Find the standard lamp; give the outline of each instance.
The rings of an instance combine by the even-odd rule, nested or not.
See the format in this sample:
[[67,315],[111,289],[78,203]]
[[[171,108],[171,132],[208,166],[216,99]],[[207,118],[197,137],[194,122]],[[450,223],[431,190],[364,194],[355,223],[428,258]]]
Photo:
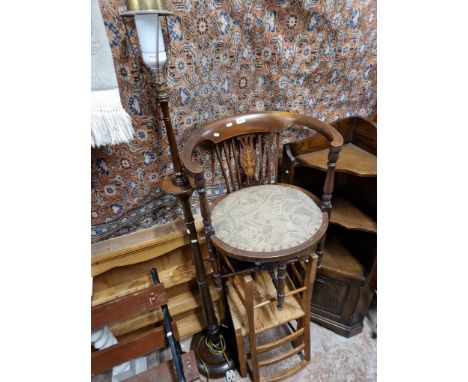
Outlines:
[[206,326],[206,330],[193,337],[191,346],[194,350],[197,361],[199,371],[209,377],[221,377],[234,368],[234,364],[228,346],[229,342],[221,332],[216,318],[208,284],[190,204],[190,197],[193,191],[183,170],[168,106],[169,96],[167,92],[166,69],[167,55],[160,22],[162,17],[169,17],[174,14],[167,10],[166,0],[126,0],[126,9],[120,12],[126,26],[125,21],[129,16],[134,18],[143,61],[151,73],[157,93],[157,100],[162,112],[170,148],[171,157],[174,167],[174,175],[162,180],[161,185],[162,192],[176,196],[181,203],[185,221],[191,244],[193,259],[196,271],[196,278],[201,298]]

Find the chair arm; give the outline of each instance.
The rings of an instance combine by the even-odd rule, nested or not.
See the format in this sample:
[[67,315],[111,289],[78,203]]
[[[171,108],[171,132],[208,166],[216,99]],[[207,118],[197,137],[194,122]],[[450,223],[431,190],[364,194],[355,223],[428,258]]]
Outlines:
[[189,177],[193,179],[196,187],[204,187],[205,182],[204,175],[203,167],[201,166],[193,160],[193,154],[196,148],[200,142],[204,139],[203,135],[194,135],[186,142],[183,148],[182,153],[182,162],[185,172]]
[[328,124],[319,120],[307,116],[297,115],[300,118],[296,118],[296,124],[302,125],[312,129],[318,132],[324,136],[328,139],[330,143],[330,147],[341,147],[343,144],[343,137],[335,128]]

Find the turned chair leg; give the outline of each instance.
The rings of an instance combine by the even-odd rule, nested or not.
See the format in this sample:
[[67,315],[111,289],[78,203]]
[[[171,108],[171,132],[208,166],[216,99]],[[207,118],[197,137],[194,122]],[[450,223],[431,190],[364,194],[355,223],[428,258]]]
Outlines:
[[246,355],[244,349],[244,338],[240,330],[235,332],[238,357],[239,367],[239,373],[242,378],[246,378],[248,374],[247,373],[247,360]]
[[277,280],[278,278],[277,299],[277,306],[278,310],[282,310],[284,306],[285,292],[284,293],[285,288],[286,276],[286,262],[280,262],[278,266],[278,275]]

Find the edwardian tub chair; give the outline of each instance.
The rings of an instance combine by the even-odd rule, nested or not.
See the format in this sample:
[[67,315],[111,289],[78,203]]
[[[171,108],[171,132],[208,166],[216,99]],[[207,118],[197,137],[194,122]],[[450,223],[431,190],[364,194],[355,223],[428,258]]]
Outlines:
[[[240,373],[244,378],[247,373],[247,353],[244,349],[244,337],[248,337],[253,378],[255,382],[260,380],[259,368],[301,353],[303,360],[293,367],[262,380],[274,380],[288,376],[305,366],[310,359],[310,342],[309,325],[310,301],[318,258],[323,252],[325,234],[328,226],[334,178],[335,163],[343,142],[341,135],[331,126],[314,118],[287,112],[259,112],[228,117],[208,124],[197,131],[185,144],[182,157],[185,172],[197,190],[200,198],[200,205],[213,271],[214,280],[218,290],[222,289],[221,279],[226,279],[226,294],[236,336]],[[307,191],[291,185],[278,183],[279,167],[281,149],[280,134],[283,129],[293,125],[305,126],[314,130],[330,142],[328,168],[321,200]],[[205,186],[204,167],[193,157],[199,145],[211,146],[214,150],[228,192],[209,206]],[[256,337],[259,333],[288,323],[289,332],[282,339],[258,345]],[[287,343],[293,343],[293,349],[263,360],[262,354]],[[296,329],[292,324],[296,320]]]

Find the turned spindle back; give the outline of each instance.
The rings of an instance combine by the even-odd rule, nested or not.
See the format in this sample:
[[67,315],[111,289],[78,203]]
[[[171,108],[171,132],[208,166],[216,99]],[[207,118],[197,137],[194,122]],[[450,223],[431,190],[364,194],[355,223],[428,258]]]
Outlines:
[[216,155],[226,186],[227,192],[230,193],[247,186],[266,184],[272,184],[276,182],[278,177],[278,165],[280,149],[279,133],[266,131],[249,134],[245,134],[226,139],[213,145]]
[[277,112],[263,112],[235,115],[212,122],[197,130],[184,146],[182,158],[187,175],[193,179],[197,188],[204,188],[205,184],[203,167],[193,159],[194,150],[203,143],[213,147],[228,193],[236,191],[247,186],[276,183],[278,179],[278,172],[281,149],[280,134],[283,129],[293,125],[305,126],[323,135],[329,142],[331,151],[338,152],[342,144],[342,137],[336,130],[329,125],[314,118],[294,113]]

